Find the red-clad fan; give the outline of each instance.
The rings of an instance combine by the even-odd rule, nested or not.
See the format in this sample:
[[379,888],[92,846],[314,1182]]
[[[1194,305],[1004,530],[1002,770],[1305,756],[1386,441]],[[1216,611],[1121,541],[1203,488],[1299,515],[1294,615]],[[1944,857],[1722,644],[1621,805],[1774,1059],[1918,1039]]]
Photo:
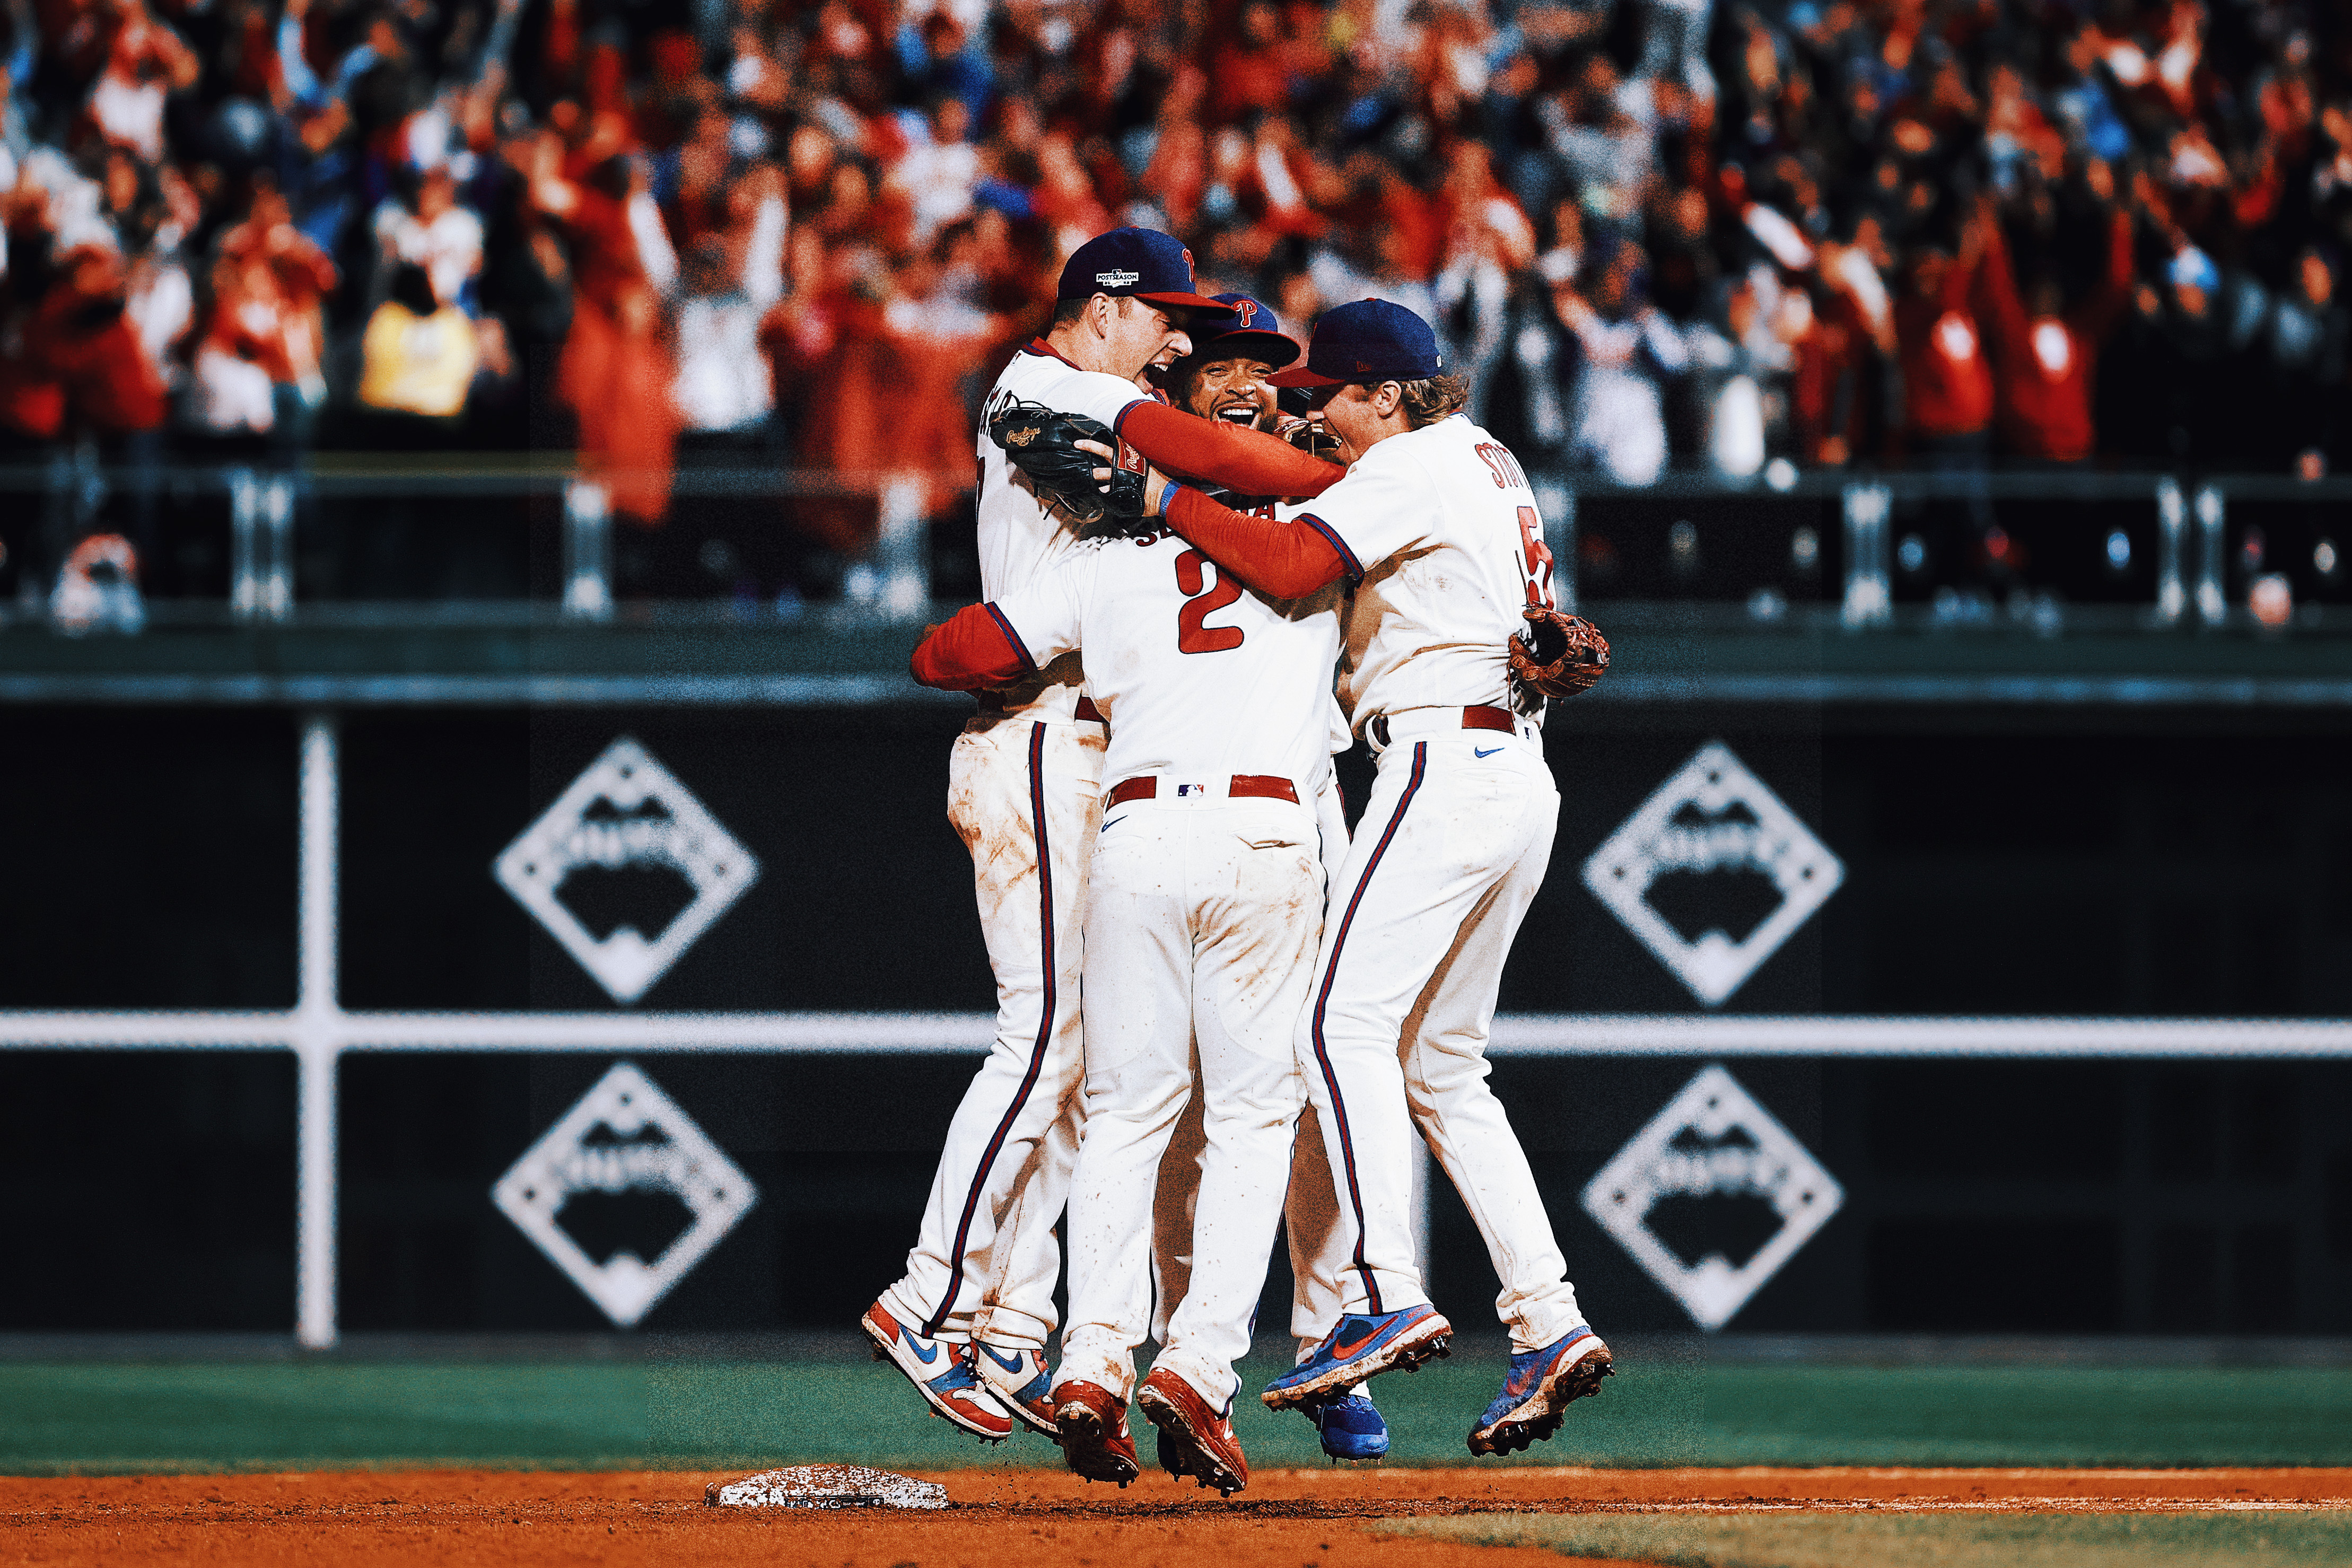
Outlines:
[[1987,248],[1977,279],[1979,315],[1990,330],[1997,377],[1997,416],[2003,444],[2019,455],[2054,463],[2078,464],[2091,457],[2097,444],[2093,409],[2097,354],[2128,302],[2134,264],[2129,214],[2118,210],[2110,216],[2107,266],[2095,288],[2071,311],[2063,311],[2059,286],[2053,277],[2035,280],[2031,312],[2021,301],[2006,245],[1997,223],[1986,222]]

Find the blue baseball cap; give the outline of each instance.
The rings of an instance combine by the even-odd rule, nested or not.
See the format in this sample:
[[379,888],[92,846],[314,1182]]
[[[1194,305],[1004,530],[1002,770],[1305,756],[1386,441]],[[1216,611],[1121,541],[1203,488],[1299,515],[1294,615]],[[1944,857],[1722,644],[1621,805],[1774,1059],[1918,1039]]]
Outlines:
[[1089,239],[1072,254],[1059,277],[1058,300],[1087,299],[1097,294],[1137,298],[1164,307],[1214,311],[1223,308],[1214,298],[1197,293],[1192,254],[1173,235],[1140,227],[1121,227]]
[[1277,387],[1323,387],[1422,380],[1438,374],[1444,365],[1433,331],[1420,317],[1399,304],[1369,298],[1339,307],[1325,314],[1317,323],[1305,363],[1268,378]]
[[1224,312],[1217,319],[1195,319],[1189,328],[1195,347],[1187,362],[1245,358],[1277,369],[1294,362],[1303,351],[1296,340],[1282,332],[1276,314],[1264,304],[1244,294],[1228,293],[1213,297]]

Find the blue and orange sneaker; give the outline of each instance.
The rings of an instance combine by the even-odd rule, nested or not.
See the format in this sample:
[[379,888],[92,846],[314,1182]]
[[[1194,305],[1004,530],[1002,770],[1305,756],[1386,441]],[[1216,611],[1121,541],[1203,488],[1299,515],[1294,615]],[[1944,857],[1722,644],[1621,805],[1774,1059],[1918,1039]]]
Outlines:
[[974,1342],[972,1364],[988,1392],[1015,1417],[1036,1433],[1058,1441],[1060,1432],[1054,1416],[1051,1376],[1040,1354],[1033,1350],[1003,1351],[985,1343]]
[[1308,1359],[1268,1385],[1261,1395],[1265,1404],[1276,1411],[1337,1399],[1356,1385],[1379,1374],[1398,1369],[1413,1370],[1428,1359],[1448,1354],[1451,1323],[1425,1302],[1412,1307],[1374,1315],[1347,1314]]
[[968,1360],[968,1346],[925,1336],[902,1325],[877,1301],[863,1315],[861,1327],[875,1345],[875,1359],[888,1361],[908,1378],[935,1414],[988,1442],[1004,1441],[1013,1430],[1012,1417],[981,1382]]
[[1339,1397],[1302,1406],[1302,1413],[1314,1422],[1320,1435],[1321,1451],[1335,1460],[1362,1461],[1384,1458],[1390,1450],[1390,1437],[1385,1420],[1368,1395],[1353,1389]]
[[1563,1422],[1565,1407],[1575,1399],[1600,1393],[1601,1379],[1613,1375],[1613,1362],[1607,1345],[1587,1326],[1580,1324],[1558,1340],[1541,1349],[1514,1354],[1503,1387],[1467,1437],[1469,1450],[1479,1457],[1526,1449],[1534,1441],[1549,1439]]

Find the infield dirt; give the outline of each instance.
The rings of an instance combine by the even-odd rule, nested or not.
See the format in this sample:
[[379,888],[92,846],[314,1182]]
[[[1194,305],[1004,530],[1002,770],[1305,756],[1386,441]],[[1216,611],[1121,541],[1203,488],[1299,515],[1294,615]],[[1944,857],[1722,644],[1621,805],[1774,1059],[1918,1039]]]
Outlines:
[[928,1474],[947,1485],[952,1507],[934,1513],[743,1510],[705,1507],[705,1484],[735,1473],[441,1471],[0,1479],[0,1561],[63,1564],[316,1565],[425,1563],[530,1568],[559,1564],[841,1564],[845,1568],[978,1568],[1034,1563],[1068,1568],[1295,1568],[1360,1563],[1371,1568],[1558,1568],[1552,1552],[1370,1535],[1364,1527],[1385,1520],[1499,1513],[1955,1510],[2110,1512],[2352,1504],[2352,1469],[1359,1469],[1264,1472],[1238,1497],[1223,1500],[1152,1473],[1123,1492],[1049,1470],[967,1469]]

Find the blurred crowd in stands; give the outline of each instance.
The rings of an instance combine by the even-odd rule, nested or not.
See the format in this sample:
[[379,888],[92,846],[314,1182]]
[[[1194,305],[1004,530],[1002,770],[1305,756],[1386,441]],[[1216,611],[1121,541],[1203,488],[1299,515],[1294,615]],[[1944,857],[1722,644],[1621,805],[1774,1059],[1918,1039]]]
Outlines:
[[[2318,474],[2344,461],[2347,311],[2335,295],[2352,239],[2352,25],[2305,0],[6,0],[0,110],[0,463],[26,463],[76,443],[114,463],[220,460],[291,466],[318,446],[380,451],[577,449],[626,519],[661,520],[680,464],[924,474],[939,511],[970,478],[972,405],[999,364],[1044,323],[1061,256],[1119,222],[1167,228],[1192,247],[1206,289],[1252,292],[1303,336],[1326,305],[1378,294],[1425,314],[1475,382],[1473,414],[1536,464],[1641,486],[1675,467],[1748,476],[1779,456],[1801,465],[2096,463]],[[789,507],[799,535],[851,556],[873,537],[876,504],[849,486]]]

